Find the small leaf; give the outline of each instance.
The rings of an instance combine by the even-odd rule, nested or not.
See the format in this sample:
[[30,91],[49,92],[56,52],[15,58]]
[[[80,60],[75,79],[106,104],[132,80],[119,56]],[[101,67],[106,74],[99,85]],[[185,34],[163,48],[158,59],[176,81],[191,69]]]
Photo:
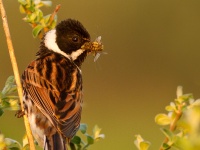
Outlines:
[[70,141],[73,143],[79,145],[81,142],[81,138],[78,136],[74,136],[72,140]]
[[51,16],[50,14],[48,15],[47,15],[43,17],[44,19],[44,23],[47,25]]
[[43,26],[42,25],[38,25],[33,29],[32,33],[34,38],[36,38],[39,34],[43,28]]
[[3,89],[1,93],[4,95],[8,94],[12,92],[16,91],[16,85],[14,85],[15,81],[14,76],[9,76],[6,81],[5,83],[5,87]]
[[87,124],[82,124],[84,123],[80,124],[79,130],[80,130],[82,134],[85,134],[87,130]]
[[171,119],[168,115],[164,114],[158,114],[157,116],[156,114],[155,121],[156,123],[160,125],[169,125],[171,123]]
[[34,12],[36,15],[35,20],[34,18],[34,22],[39,22],[43,17],[43,13],[40,9],[36,9],[36,11]]
[[88,135],[87,136],[87,143],[91,145],[92,144],[94,144],[94,138],[92,136]]

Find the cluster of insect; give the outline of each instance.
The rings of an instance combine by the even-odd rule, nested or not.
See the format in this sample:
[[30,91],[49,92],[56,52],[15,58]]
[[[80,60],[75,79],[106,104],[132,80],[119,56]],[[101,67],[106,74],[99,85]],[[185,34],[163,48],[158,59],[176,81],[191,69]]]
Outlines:
[[96,62],[98,58],[99,58],[101,54],[108,54],[106,52],[102,52],[103,50],[103,45],[101,41],[101,36],[98,36],[95,40],[94,42],[88,42],[83,45],[82,48],[90,50],[93,54],[94,56],[94,62]]

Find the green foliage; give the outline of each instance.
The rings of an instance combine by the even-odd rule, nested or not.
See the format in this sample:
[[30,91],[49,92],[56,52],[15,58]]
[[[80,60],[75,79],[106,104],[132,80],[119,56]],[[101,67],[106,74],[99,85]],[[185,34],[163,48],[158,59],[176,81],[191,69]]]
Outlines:
[[[100,139],[102,139],[104,138],[104,134],[100,134],[101,129],[96,125],[94,126],[93,130],[93,134],[91,135],[90,136],[87,132],[87,124],[81,124],[79,128],[79,131],[85,136],[87,140],[86,142],[79,136],[78,135],[74,136],[70,143],[70,149],[73,150],[86,150],[90,147],[89,146],[93,144]],[[3,134],[0,133],[0,150],[8,149],[11,150],[25,150],[29,149],[29,146],[27,137],[26,134],[23,138],[22,144],[19,144],[21,143],[17,141],[9,138],[5,138]],[[36,141],[35,144],[37,144]]]
[[5,109],[6,110],[19,110],[18,98],[17,93],[16,94],[17,89],[14,78],[14,76],[10,76],[9,78],[8,76],[7,82],[6,80],[5,86],[1,92],[0,90],[0,116],[3,115]]
[[43,0],[18,0],[19,4],[20,2],[20,6],[19,8],[21,13],[27,14],[26,15],[26,16],[23,20],[31,25],[33,28],[32,32],[33,36],[34,37],[38,37],[38,35],[41,39],[42,33],[46,32],[51,29],[52,29],[56,26],[57,18],[56,14],[54,12],[51,16],[50,14],[45,16],[44,17],[43,13],[40,8],[43,6],[51,6],[52,4],[53,3],[49,0],[41,1]]
[[82,134],[86,137],[86,143],[83,139],[82,140],[80,136],[76,135],[71,141],[70,146],[71,150],[87,150],[89,146],[93,144],[100,139],[102,139],[106,136],[104,134],[100,134],[101,130],[101,128],[100,128],[96,125],[94,126],[93,131],[93,135],[89,135],[87,132],[87,124],[81,124],[79,129]]
[[[200,148],[200,116],[200,99],[194,100],[192,94],[183,94],[182,87],[178,87],[177,90],[177,98],[172,102],[165,108],[167,112],[165,115],[164,113],[156,115],[155,120],[157,124],[162,126],[166,126],[166,128],[161,128],[162,133],[165,135],[165,139],[160,148],[160,150],[167,150],[171,149],[184,150],[199,150]],[[144,140],[139,136],[137,136],[137,140],[135,141],[136,145],[139,150],[147,150],[149,147],[149,145],[145,147],[146,146],[140,146],[143,144]]]

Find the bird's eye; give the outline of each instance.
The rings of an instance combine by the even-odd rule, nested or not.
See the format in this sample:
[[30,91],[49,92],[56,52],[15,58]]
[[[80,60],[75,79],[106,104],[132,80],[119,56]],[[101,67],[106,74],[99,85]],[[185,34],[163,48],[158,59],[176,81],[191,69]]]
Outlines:
[[73,42],[78,42],[79,41],[79,37],[77,36],[73,36],[72,39]]

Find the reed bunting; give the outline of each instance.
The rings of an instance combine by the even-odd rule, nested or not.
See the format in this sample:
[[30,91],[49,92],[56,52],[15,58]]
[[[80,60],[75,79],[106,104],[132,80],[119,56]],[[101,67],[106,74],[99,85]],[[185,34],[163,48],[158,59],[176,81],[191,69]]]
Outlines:
[[46,150],[66,150],[67,148],[66,144],[69,143],[70,139],[74,136],[79,128],[81,118],[82,104],[82,77],[80,68],[87,55],[94,52],[96,55],[97,51],[102,51],[102,44],[99,42],[91,42],[89,33],[78,20],[68,19],[59,23],[56,28],[47,32],[41,41],[39,50],[36,55],[38,57],[28,65],[22,76],[23,96],[23,100],[25,111],[25,113],[28,117],[33,135],[37,142]]

